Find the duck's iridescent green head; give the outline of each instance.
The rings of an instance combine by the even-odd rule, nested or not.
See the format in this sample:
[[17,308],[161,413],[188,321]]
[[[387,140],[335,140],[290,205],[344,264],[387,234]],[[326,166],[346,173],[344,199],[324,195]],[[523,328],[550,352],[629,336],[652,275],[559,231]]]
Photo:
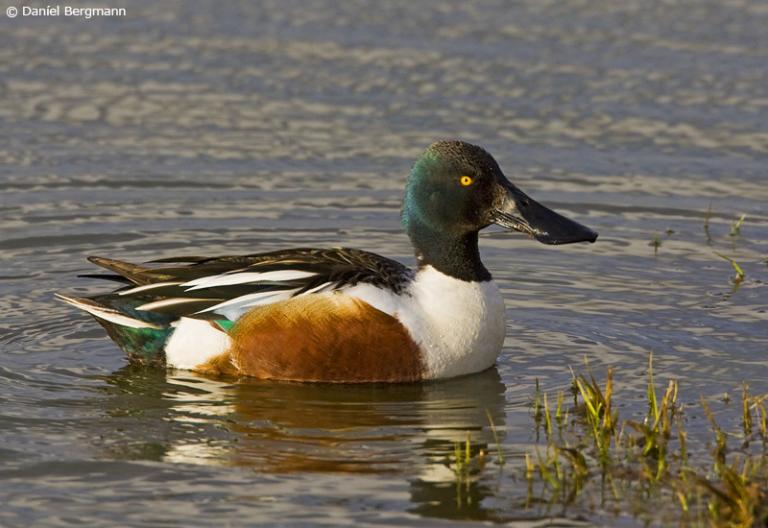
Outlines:
[[512,184],[505,176],[492,156],[480,147],[460,141],[441,141],[431,145],[415,163],[407,183],[402,212],[403,224],[416,249],[420,264],[431,264],[449,274],[467,280],[486,280],[491,277],[480,262],[477,247],[477,232],[493,223],[524,233],[545,244],[563,244],[596,240],[598,234],[586,227],[566,218],[534,201]]

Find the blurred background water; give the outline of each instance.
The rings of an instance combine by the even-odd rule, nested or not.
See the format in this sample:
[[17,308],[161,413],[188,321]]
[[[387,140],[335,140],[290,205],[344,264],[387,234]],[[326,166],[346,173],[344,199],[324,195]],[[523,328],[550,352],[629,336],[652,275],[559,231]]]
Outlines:
[[[648,354],[653,352],[657,379],[679,378],[693,450],[706,446],[706,422],[694,404],[705,395],[728,426],[738,411],[719,400],[748,382],[753,392],[768,392],[768,234],[768,5],[758,0],[669,2],[549,1],[273,1],[249,2],[131,1],[121,18],[0,17],[0,499],[0,526],[54,525],[403,525],[440,526],[504,520],[530,527],[555,514],[561,523],[643,524],[624,513],[523,508],[522,456],[536,440],[530,406],[536,380],[552,392],[570,386],[569,365],[580,369],[585,355],[598,376],[614,365],[623,417],[641,415]],[[504,291],[509,334],[496,369],[444,383],[383,387],[340,387],[207,379],[189,373],[133,370],[90,317],[53,301],[52,292],[95,293],[105,286],[75,276],[93,270],[84,258],[91,253],[137,261],[183,254],[236,254],[304,246],[360,246],[412,264],[410,244],[398,225],[401,193],[411,163],[429,143],[450,136],[487,147],[509,177],[530,195],[601,232],[597,245],[553,248],[492,229],[481,238],[483,258]],[[494,446],[488,415],[495,421],[508,465],[483,471],[464,491],[458,490],[448,460],[458,439]],[[731,267],[715,250],[736,259],[747,274],[744,283],[733,285]],[[730,237],[731,223],[746,213],[741,233]]]

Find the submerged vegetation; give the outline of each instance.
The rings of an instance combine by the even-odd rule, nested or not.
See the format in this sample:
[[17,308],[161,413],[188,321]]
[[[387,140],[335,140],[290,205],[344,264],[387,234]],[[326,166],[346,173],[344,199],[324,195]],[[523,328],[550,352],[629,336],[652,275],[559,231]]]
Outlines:
[[648,245],[654,248],[654,255],[658,255],[658,251],[662,244],[662,240],[660,236],[658,234],[654,234],[652,238]]
[[[726,431],[720,426],[707,400],[703,398],[696,404],[681,404],[679,383],[672,379],[658,387],[650,357],[647,374],[646,411],[640,416],[624,418],[619,414],[613,368],[609,368],[601,385],[586,366],[586,373],[572,373],[571,404],[562,390],[553,398],[537,386],[532,408],[536,431],[536,444],[525,456],[520,472],[527,483],[527,495],[520,507],[551,515],[563,515],[569,510],[596,512],[602,515],[619,515],[636,517],[644,523],[686,526],[724,526],[737,527],[768,526],[768,395],[752,396],[747,385],[742,386],[738,430]],[[457,485],[467,482],[469,469],[485,463],[492,455],[472,447],[469,440],[456,446],[454,456]],[[693,416],[705,419],[712,437],[708,445],[689,446],[685,423]]]
[[[545,484],[539,492],[553,504],[564,506],[575,502],[588,485],[598,489],[602,506],[627,511],[646,501],[632,501],[632,497],[660,500],[671,499],[678,505],[679,523],[690,525],[764,526],[768,519],[768,459],[766,453],[768,434],[766,396],[750,396],[747,385],[742,390],[741,420],[742,430],[735,433],[725,433],[718,424],[706,400],[701,399],[700,406],[709,421],[714,437],[708,463],[692,463],[689,456],[683,406],[678,402],[679,388],[677,380],[669,380],[662,391],[657,388],[651,363],[649,359],[647,391],[647,411],[642,420],[620,419],[614,403],[613,371],[609,368],[602,388],[591,373],[572,376],[577,392],[574,408],[576,419],[555,439],[547,432],[547,450],[555,456],[538,459],[537,470]],[[656,512],[651,509],[637,514],[652,518]],[[569,471],[558,473],[552,469],[566,464]],[[730,439],[739,441],[738,447],[729,446]],[[552,473],[561,475],[555,483],[551,478]],[[550,412],[545,404],[544,416]],[[756,442],[758,449],[749,449]],[[528,467],[525,475],[530,478]]]
[[[715,255],[729,262],[735,274],[731,277],[731,281],[736,288],[745,280],[746,276],[744,270],[738,262],[733,258],[718,251],[714,251]],[[741,230],[745,222],[747,217],[746,213],[742,213],[731,222],[730,228],[728,236],[733,238],[741,236]],[[710,222],[713,215],[711,202],[704,216],[703,228],[707,239],[707,243],[711,245],[713,241],[710,229]],[[653,234],[648,245],[654,248],[654,257],[658,255],[660,249],[663,244],[663,240],[661,234]],[[675,231],[669,227],[665,232],[667,238],[671,237]],[[768,257],[761,260],[768,266]]]
[[710,226],[710,220],[712,216],[712,203],[710,202],[707,210],[705,214],[703,226],[704,231],[707,238],[707,242],[710,243],[712,239],[709,228]]
[[741,232],[741,229],[744,223],[746,218],[746,214],[741,214],[737,219],[732,222],[729,234],[732,237],[739,236]]
[[735,273],[734,278],[733,276],[732,280],[734,284],[738,284],[742,282],[745,277],[745,273],[741,267],[734,259],[723,254],[718,252],[715,252],[716,255],[722,258],[730,263]]

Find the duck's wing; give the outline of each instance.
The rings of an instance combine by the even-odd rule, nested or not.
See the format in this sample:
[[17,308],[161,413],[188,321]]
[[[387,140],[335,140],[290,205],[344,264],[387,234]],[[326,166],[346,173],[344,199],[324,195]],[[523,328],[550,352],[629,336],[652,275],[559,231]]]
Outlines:
[[369,252],[346,248],[323,249],[302,248],[291,250],[240,256],[167,258],[152,262],[177,265],[168,267],[151,267],[98,257],[89,257],[90,261],[113,272],[100,277],[130,284],[109,294],[92,298],[98,303],[119,310],[128,310],[133,317],[144,315],[174,319],[182,317],[235,321],[245,312],[255,307],[301,295],[344,289],[360,283],[368,283],[397,293],[401,292],[412,278],[411,270],[399,262]]

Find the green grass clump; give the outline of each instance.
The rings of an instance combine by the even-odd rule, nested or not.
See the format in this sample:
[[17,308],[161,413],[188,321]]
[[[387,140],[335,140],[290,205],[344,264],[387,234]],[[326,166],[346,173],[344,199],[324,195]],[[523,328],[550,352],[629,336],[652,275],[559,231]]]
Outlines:
[[486,462],[486,452],[482,447],[473,445],[468,431],[465,442],[456,442],[449,463],[449,467],[454,472],[456,487],[456,504],[459,509],[470,506],[472,501],[470,490],[473,481],[484,469]]
[[739,236],[741,232],[741,229],[744,224],[746,218],[746,214],[741,214],[737,219],[732,222],[729,234],[729,236],[734,237]]
[[[545,429],[544,448],[536,447],[533,456],[526,454],[524,474],[529,486],[526,505],[542,504],[564,508],[576,503],[593,509],[598,496],[598,507],[604,511],[623,511],[646,517],[649,522],[675,523],[684,526],[729,526],[738,527],[765,526],[768,521],[768,426],[767,395],[751,396],[746,385],[742,388],[741,407],[741,432],[727,433],[718,425],[707,401],[702,398],[700,404],[709,421],[713,436],[712,449],[708,452],[709,464],[699,460],[691,464],[677,380],[668,380],[663,391],[657,387],[650,357],[646,392],[647,410],[642,420],[621,420],[615,404],[615,385],[613,369],[609,368],[603,386],[590,374],[572,374],[575,393],[575,419],[561,427],[558,421],[558,436],[554,436],[547,394],[539,396],[539,419]],[[729,447],[729,439],[735,436],[742,442],[738,448]],[[749,451],[750,443],[761,447],[761,452]],[[554,415],[566,415],[559,406]],[[647,506],[658,500],[659,507]],[[675,516],[674,520],[657,516]],[[670,505],[677,505],[676,515]]]
[[659,403],[653,378],[652,355],[649,359],[647,392],[648,408],[648,413],[643,422],[628,420],[624,423],[642,435],[642,459],[645,463],[646,476],[651,480],[660,481],[667,471],[667,460],[668,448],[671,435],[672,424],[676,411],[678,385],[676,380],[670,380]]
[[599,457],[600,462],[604,467],[609,462],[611,442],[615,438],[618,413],[611,408],[612,404],[613,386],[612,380],[613,370],[609,367],[607,374],[605,388],[601,389],[599,385],[591,374],[587,377],[583,375],[573,375],[573,383],[581,396],[584,406],[584,415],[591,431],[591,435]]
[[490,412],[487,408],[485,411],[496,446],[496,464],[500,466],[504,466],[506,462],[503,453],[497,430],[494,422]]
[[732,280],[735,284],[739,284],[743,281],[745,277],[745,273],[741,267],[734,259],[723,254],[718,252],[715,252],[716,255],[729,262],[734,270],[735,274]]
[[[601,384],[588,367],[584,373],[572,372],[573,406],[566,404],[565,392],[559,391],[554,399],[537,382],[531,405],[536,434],[536,445],[523,455],[522,476],[526,485],[526,494],[513,499],[523,515],[557,514],[565,516],[568,509],[576,509],[579,518],[594,512],[601,517],[612,514],[635,517],[647,525],[739,527],[768,526],[768,394],[753,395],[746,384],[741,387],[741,398],[733,397],[719,405],[738,411],[738,430],[726,431],[718,423],[708,401],[701,397],[698,407],[707,420],[711,438],[706,446],[699,441],[692,446],[685,428],[687,415],[696,404],[682,405],[678,380],[657,382],[652,355],[649,359],[644,395],[646,410],[627,419],[620,416],[616,390],[621,386],[610,367]],[[495,460],[498,470],[497,494],[501,492],[505,459],[494,420],[488,412],[489,426],[497,449],[472,443],[469,432],[465,441],[455,443],[447,456],[447,465],[455,476],[457,509],[472,510],[490,461]]]

